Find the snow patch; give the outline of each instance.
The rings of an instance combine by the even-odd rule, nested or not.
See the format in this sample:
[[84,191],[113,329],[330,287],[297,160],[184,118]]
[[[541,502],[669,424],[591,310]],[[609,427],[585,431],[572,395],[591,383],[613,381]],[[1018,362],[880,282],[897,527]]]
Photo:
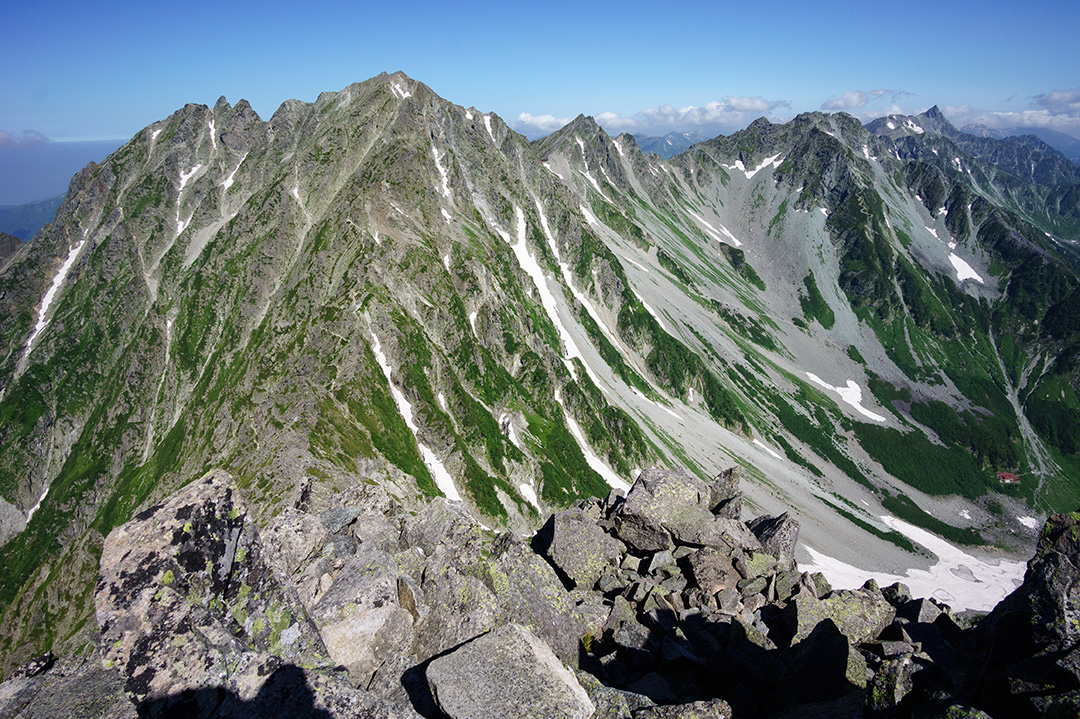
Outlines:
[[541,507],[534,489],[529,485],[523,483],[518,486],[519,491],[524,498],[537,509],[542,511]]
[[629,491],[631,486],[611,470],[593,451],[576,421],[564,409],[564,417],[570,431],[584,454],[587,464],[595,471],[613,488]]
[[905,127],[912,130],[917,134],[922,134],[925,132],[923,128],[910,119],[905,120]]
[[1016,517],[1017,521],[1024,526],[1030,529],[1037,529],[1039,526],[1039,521],[1033,517],[1025,516],[1023,517]]
[[400,86],[397,82],[391,83],[391,88],[394,93],[399,99],[404,100],[411,97],[411,92],[407,91]]
[[469,313],[468,317],[472,331],[472,332],[477,339],[479,339],[476,328],[476,320],[478,315],[478,311],[473,311]]
[[984,280],[974,270],[968,263],[954,253],[950,253],[949,259],[956,271],[957,275],[957,281],[962,282],[967,279],[973,279],[980,283],[984,284]]
[[[580,358],[587,373],[597,387],[603,386],[599,379],[591,370],[575,341],[563,324],[558,314],[558,308],[555,297],[539,264],[528,251],[526,240],[526,224],[524,214],[520,207],[515,206],[517,241],[510,246],[521,267],[532,280],[540,296],[541,303],[566,349],[564,362],[573,375],[574,370],[570,360]],[[510,237],[497,227],[497,232],[510,244]]]
[[927,231],[940,241],[940,238],[938,234],[936,229],[928,227],[929,226],[924,226]]
[[859,588],[868,578],[874,578],[881,587],[898,581],[907,585],[913,596],[934,597],[950,605],[954,611],[972,610],[989,611],[1003,598],[1021,584],[1027,565],[1023,562],[999,559],[983,559],[964,552],[933,534],[890,516],[882,516],[883,523],[933,552],[940,560],[928,570],[911,569],[903,576],[863,570],[823,554],[804,544],[811,557],[811,563],[800,563],[799,570],[823,573],[834,589]]
[[156,139],[160,134],[163,131],[159,128],[152,131],[151,138],[151,142],[157,141],[156,140]]
[[508,412],[503,412],[500,417],[499,422],[500,426],[507,435],[511,442],[513,444],[520,449],[524,449],[517,435],[516,429],[512,421],[512,417]]
[[869,160],[871,157],[868,146],[867,145],[863,145],[862,147],[862,151],[864,155],[865,158]]
[[625,152],[616,138],[612,142],[621,157],[625,158]]
[[658,313],[654,310],[639,296],[639,298],[645,308],[656,320],[663,330],[670,333],[669,329],[660,317]]
[[445,466],[434,452],[420,441],[416,435],[419,429],[415,423],[411,404],[404,395],[394,384],[391,377],[391,369],[377,337],[372,330],[371,335],[373,352],[386,378],[399,412],[413,434],[425,464],[431,472],[437,486],[449,500],[461,501],[460,495],[456,489],[452,478]]
[[833,386],[825,382],[815,374],[806,372],[806,376],[813,382],[825,389],[836,392],[840,396],[841,400],[850,405],[861,414],[877,422],[885,422],[886,418],[871,411],[863,407],[861,403],[862,399],[862,391],[859,385],[853,380],[849,379],[845,387],[839,387]]
[[780,460],[783,459],[780,455],[771,448],[766,445],[759,439],[755,438],[753,441],[753,444],[765,450],[765,451],[776,459]]
[[588,223],[598,227],[602,226],[598,220],[584,204],[579,205],[580,210]]
[[891,130],[897,129],[894,123],[890,121],[887,121],[886,126]]
[[590,183],[599,194],[607,201],[611,204],[611,200],[606,195],[600,187],[597,181],[589,174],[587,166],[585,171],[579,171]]
[[182,194],[187,183],[204,166],[197,164],[187,173],[180,172],[180,185],[177,196],[176,219],[177,230],[175,234],[179,237],[190,223],[194,213],[186,220],[181,220],[180,215],[180,206]]
[[24,363],[30,354],[34,341],[48,324],[47,313],[61,288],[67,275],[71,269],[88,240],[84,237],[75,247],[69,248],[69,253],[54,277],[43,299],[34,329],[27,341],[23,357]]
[[215,122],[213,118],[211,118],[208,123],[209,134],[212,144],[212,151],[215,152],[217,151],[216,135]]
[[437,149],[432,145],[432,153],[435,161],[436,167],[441,177],[441,193],[445,199],[450,200],[451,198],[450,190],[448,186],[448,170],[441,165],[441,157]]
[[761,164],[751,171],[747,171],[746,174],[747,179],[751,179],[756,174],[771,164],[775,168],[779,167],[783,160],[780,154],[764,159]]
[[483,115],[484,124],[491,139],[494,145],[498,143],[493,133],[491,124],[490,115]]
[[445,269],[446,267],[447,273],[451,271],[450,265],[451,259],[450,252],[443,256],[443,262]]
[[823,207],[819,208],[820,212],[824,215],[822,216],[828,217],[829,213],[828,209]]
[[444,392],[440,391],[437,396],[437,398],[439,405],[444,412],[449,412],[447,401]]
[[444,208],[440,208],[441,213],[448,224],[452,224],[452,218],[449,212]]
[[246,158],[248,153],[245,153],[241,158],[237,165],[223,182],[222,185],[223,189],[227,191],[234,183],[234,179],[235,175]]
[[720,233],[727,237],[735,247],[741,247],[742,243],[728,230],[721,224],[718,230],[701,216],[691,210],[685,210],[696,220],[703,225],[707,233],[719,242],[726,244],[726,242]]

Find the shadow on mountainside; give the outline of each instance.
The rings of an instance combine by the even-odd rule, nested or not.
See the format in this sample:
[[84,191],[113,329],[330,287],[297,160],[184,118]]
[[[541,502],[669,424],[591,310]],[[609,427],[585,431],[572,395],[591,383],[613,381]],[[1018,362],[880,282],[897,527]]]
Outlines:
[[331,713],[315,706],[313,690],[308,686],[304,671],[292,664],[279,667],[270,676],[253,699],[244,700],[222,687],[210,687],[197,690],[187,690],[179,694],[144,702],[136,708],[140,719],[191,719],[197,717],[220,719],[331,719]]

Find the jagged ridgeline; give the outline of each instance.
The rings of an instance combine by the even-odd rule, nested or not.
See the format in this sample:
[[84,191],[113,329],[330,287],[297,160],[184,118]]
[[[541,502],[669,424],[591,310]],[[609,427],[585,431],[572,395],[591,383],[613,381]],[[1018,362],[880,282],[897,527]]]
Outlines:
[[[586,117],[531,145],[494,115],[453,105],[403,74],[384,75],[306,103],[288,101],[266,122],[245,103],[190,106],[148,127],[104,162],[76,175],[54,222],[0,263],[0,555],[1,653],[16,660],[56,643],[76,642],[89,615],[103,534],[210,467],[228,467],[255,512],[264,519],[291,505],[319,509],[328,496],[360,481],[383,483],[397,493],[459,497],[483,522],[531,532],[550,509],[621,486],[642,466],[675,463],[704,478],[736,461],[745,467],[747,501],[760,512],[798,511],[807,543],[832,535],[838,523],[900,557],[913,546],[880,523],[881,508],[963,542],[1007,535],[1012,507],[1066,508],[1078,501],[1077,275],[1058,247],[1075,239],[1075,202],[1056,184],[1059,202],[1029,213],[1002,173],[940,133],[875,136],[847,115],[806,114],[781,127],[760,120],[741,133],[700,144],[670,161],[644,154],[628,134],[612,139]],[[932,499],[943,494],[975,500],[963,527],[943,522]],[[994,470],[1018,473],[1018,485],[999,485]]]

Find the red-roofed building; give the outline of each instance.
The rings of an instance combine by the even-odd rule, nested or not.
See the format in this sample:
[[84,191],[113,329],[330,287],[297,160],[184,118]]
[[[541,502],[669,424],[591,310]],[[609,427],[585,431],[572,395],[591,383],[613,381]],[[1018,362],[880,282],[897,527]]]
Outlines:
[[1014,473],[1007,472],[1003,472],[997,471],[996,475],[999,481],[999,482],[1008,484],[1019,483],[1019,480]]

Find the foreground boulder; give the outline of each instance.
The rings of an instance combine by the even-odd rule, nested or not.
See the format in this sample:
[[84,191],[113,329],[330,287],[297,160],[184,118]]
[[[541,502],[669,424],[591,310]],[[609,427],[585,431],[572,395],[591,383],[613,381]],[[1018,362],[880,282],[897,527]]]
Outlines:
[[427,677],[439,708],[453,719],[487,719],[493,717],[516,717],[520,719],[562,717],[569,719],[585,719],[593,714],[594,706],[574,675],[565,667],[546,644],[524,627],[516,624],[508,624],[478,638],[431,662],[427,670]]
[[316,626],[312,623],[294,591],[265,560],[262,542],[228,473],[215,470],[109,534],[105,542],[95,600],[105,666],[120,668],[125,692],[143,716],[272,716],[303,715],[306,708],[330,711],[332,716],[389,717],[389,712],[371,697],[354,691],[337,677]]

